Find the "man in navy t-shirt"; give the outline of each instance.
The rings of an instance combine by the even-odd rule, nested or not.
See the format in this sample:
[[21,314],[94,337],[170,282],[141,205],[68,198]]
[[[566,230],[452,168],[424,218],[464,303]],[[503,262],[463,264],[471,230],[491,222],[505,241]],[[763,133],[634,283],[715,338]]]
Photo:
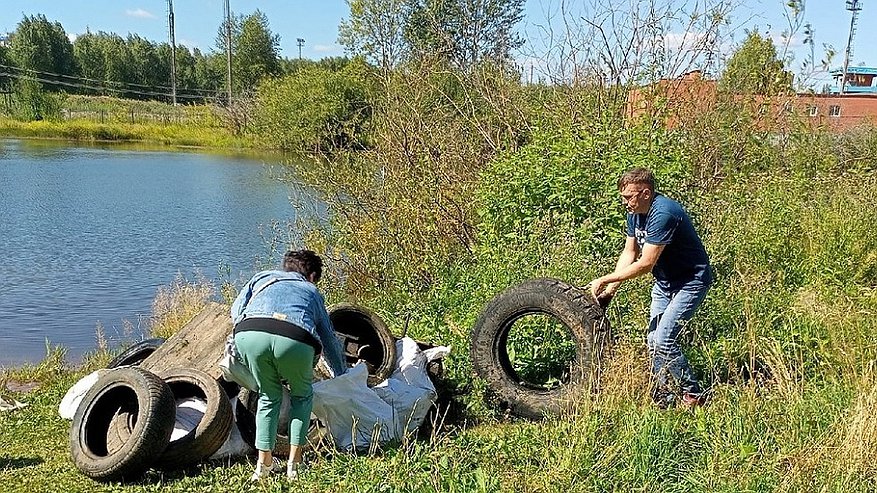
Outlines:
[[652,396],[660,406],[669,406],[678,398],[687,407],[703,404],[702,392],[679,345],[678,337],[684,323],[690,319],[705,297],[713,279],[708,257],[687,213],[679,203],[656,192],[654,174],[645,168],[635,168],[625,173],[617,182],[621,199],[627,210],[627,239],[614,271],[591,282],[592,293],[598,300],[612,297],[622,282],[652,272],[655,282],[651,294],[652,299],[647,340],[655,386]]

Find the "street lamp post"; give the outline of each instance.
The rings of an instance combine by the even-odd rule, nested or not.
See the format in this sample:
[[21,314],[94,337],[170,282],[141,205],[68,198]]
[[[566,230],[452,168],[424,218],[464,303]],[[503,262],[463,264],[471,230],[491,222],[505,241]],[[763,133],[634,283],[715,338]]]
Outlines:
[[302,38],[297,38],[297,42],[299,53],[299,60],[303,59],[302,58],[302,48],[305,42],[306,41]]

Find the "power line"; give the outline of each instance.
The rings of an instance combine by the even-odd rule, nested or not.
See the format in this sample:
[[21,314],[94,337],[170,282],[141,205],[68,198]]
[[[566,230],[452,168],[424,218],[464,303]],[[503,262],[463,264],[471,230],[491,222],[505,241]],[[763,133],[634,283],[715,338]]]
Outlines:
[[[172,89],[168,86],[156,85],[150,85],[128,82],[95,79],[79,76],[74,76],[22,68],[14,66],[0,64],[0,69],[5,69],[35,74],[44,76],[57,77],[81,81],[92,82],[100,84],[112,84],[120,86],[126,86],[141,87],[147,89]],[[221,91],[215,90],[192,88],[182,88],[181,90],[192,93],[202,92],[214,96]]]
[[[106,87],[107,86],[95,86],[54,80],[7,72],[0,71],[0,77],[9,77],[14,79],[30,81],[53,85],[98,91],[115,90],[123,91],[127,93],[145,96],[155,96],[170,97],[171,94],[161,92],[145,91],[139,91],[130,89]],[[203,95],[178,95],[179,98],[194,100],[202,100],[207,98]]]

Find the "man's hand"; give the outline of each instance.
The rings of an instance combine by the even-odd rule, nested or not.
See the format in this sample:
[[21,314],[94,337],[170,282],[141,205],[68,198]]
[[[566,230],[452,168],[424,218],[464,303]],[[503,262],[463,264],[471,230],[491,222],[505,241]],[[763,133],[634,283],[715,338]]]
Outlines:
[[607,282],[603,276],[594,280],[590,283],[592,295],[598,300],[613,297],[615,293],[618,289],[621,283],[621,282]]

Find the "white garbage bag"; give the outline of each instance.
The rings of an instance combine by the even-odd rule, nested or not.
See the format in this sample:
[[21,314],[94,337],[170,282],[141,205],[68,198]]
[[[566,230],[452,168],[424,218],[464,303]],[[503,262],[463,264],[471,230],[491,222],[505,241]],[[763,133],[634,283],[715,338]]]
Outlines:
[[0,411],[10,411],[22,408],[27,406],[28,404],[20,402],[13,398],[0,396]]
[[59,415],[64,419],[72,420],[81,401],[84,396],[103,374],[110,370],[103,368],[95,371],[82,378],[69,389],[63,398],[59,406]]
[[344,450],[363,450],[402,438],[406,433],[417,429],[422,423],[436,399],[435,389],[426,372],[427,362],[448,355],[451,349],[444,347],[436,347],[425,352],[421,351],[414,340],[406,337],[398,340],[396,368],[391,377],[372,388],[366,386],[367,370],[364,364],[359,364],[343,375],[314,383],[314,414],[327,428],[337,448]]
[[393,425],[393,411],[391,406],[385,402],[371,389],[367,387],[367,366],[361,362],[342,375],[315,383],[313,387],[314,394],[313,413],[328,430],[336,446],[343,450],[368,448],[373,441],[379,444],[389,441],[394,435],[391,429]]

